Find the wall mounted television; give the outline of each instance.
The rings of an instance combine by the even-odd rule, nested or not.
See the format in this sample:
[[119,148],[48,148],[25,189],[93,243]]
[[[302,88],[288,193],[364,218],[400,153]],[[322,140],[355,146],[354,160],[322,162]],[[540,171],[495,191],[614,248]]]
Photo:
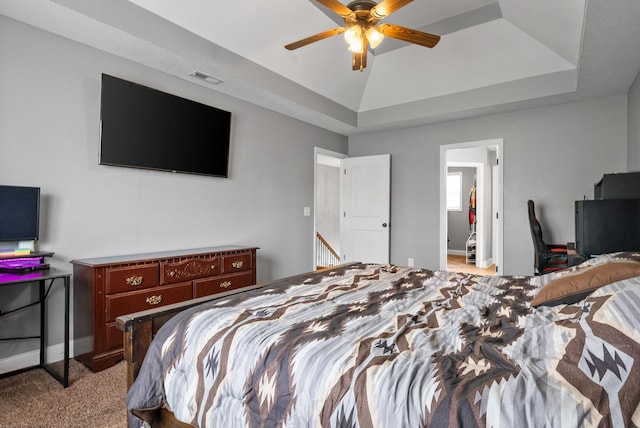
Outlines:
[[101,138],[99,164],[106,165],[147,169],[223,177],[228,177],[231,113],[220,109],[170,94],[102,73],[101,100]]
[[0,242],[25,241],[33,241],[38,240],[39,236],[40,187],[29,187],[0,185]]

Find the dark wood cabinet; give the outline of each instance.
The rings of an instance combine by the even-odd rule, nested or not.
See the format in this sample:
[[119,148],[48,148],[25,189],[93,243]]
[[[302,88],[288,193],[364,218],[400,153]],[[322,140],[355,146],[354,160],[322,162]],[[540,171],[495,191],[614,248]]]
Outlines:
[[255,284],[256,280],[256,247],[224,246],[186,250],[73,260],[74,318],[74,340],[75,358],[95,372],[111,367],[123,357],[123,334],[115,327],[115,319],[122,315],[180,302],[194,298]]

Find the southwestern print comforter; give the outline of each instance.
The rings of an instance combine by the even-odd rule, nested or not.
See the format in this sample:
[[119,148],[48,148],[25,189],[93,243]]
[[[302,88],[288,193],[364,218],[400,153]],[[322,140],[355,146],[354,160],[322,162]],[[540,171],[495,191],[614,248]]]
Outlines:
[[[534,308],[529,303],[539,288],[559,273],[536,277],[487,277],[386,265],[362,264],[301,276],[299,280],[275,283],[254,291],[215,300],[177,315],[161,328],[128,395],[128,409],[148,409],[165,405],[180,420],[201,427],[550,427],[618,427],[640,425],[640,277],[608,284],[576,304]],[[131,427],[143,424],[141,420],[130,414]],[[605,263],[612,258],[603,257],[586,263]],[[145,411],[133,411],[144,417]]]

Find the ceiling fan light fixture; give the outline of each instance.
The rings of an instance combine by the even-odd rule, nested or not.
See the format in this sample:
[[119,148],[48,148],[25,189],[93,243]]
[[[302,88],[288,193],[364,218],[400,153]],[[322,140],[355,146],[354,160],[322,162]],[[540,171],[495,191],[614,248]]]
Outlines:
[[337,27],[285,45],[285,49],[292,50],[342,33],[349,49],[353,53],[352,69],[362,71],[367,65],[368,44],[372,50],[379,46],[385,36],[405,42],[416,44],[432,49],[440,40],[440,36],[392,24],[385,23],[378,25],[379,21],[405,6],[414,0],[382,0],[378,3],[373,0],[352,0],[347,6],[338,0],[316,0],[342,17],[345,23],[344,27]]
[[344,38],[347,43],[352,47],[361,44],[362,30],[360,26],[356,24],[346,29],[344,33]]
[[349,45],[349,46],[348,50],[354,53],[362,53],[363,51],[363,45],[361,41]]
[[379,46],[383,39],[384,39],[384,35],[380,32],[378,31],[377,27],[373,26],[370,26],[367,30],[365,34],[368,41],[372,49],[374,49]]

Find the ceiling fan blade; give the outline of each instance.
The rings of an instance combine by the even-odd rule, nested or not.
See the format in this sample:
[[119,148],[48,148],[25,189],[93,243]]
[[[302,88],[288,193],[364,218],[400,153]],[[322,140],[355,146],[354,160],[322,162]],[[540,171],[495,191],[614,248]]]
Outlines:
[[362,48],[362,52],[353,54],[352,65],[352,69],[355,71],[360,71],[362,72],[367,65],[367,44],[366,39],[363,39]]
[[342,33],[346,30],[342,27],[337,27],[300,40],[286,45],[285,48],[289,50],[293,50],[307,45]]
[[407,42],[417,44],[425,47],[432,48],[439,42],[440,36],[422,32],[420,31],[399,26],[392,24],[382,24],[378,27],[378,31],[386,36]]
[[341,16],[344,17],[350,16],[353,12],[353,11],[337,0],[317,0],[317,1]]
[[371,9],[370,14],[374,18],[379,20],[384,18],[388,16],[397,10],[405,6],[414,0],[383,0],[383,1]]

